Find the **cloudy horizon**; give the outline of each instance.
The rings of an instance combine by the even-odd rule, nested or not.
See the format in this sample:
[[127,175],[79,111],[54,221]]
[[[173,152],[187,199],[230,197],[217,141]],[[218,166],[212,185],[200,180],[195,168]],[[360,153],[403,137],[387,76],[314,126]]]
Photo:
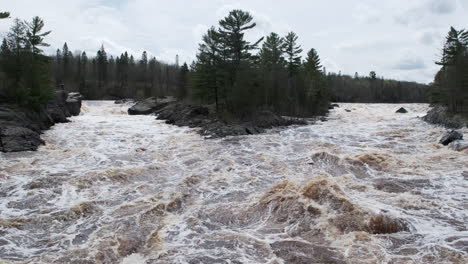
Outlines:
[[[1,11],[10,11],[12,18],[29,19],[36,15],[42,17],[46,24],[45,29],[53,31],[46,41],[52,46],[45,51],[51,54],[66,41],[71,51],[82,50],[93,56],[102,43],[109,54],[118,55],[127,50],[137,58],[145,51],[159,59],[168,62],[174,62],[177,53],[181,62],[189,63],[194,59],[201,37],[210,26],[214,25],[232,9],[241,9],[251,12],[258,26],[247,36],[251,42],[274,31],[283,36],[289,31],[296,32],[305,54],[310,48],[315,48],[321,57],[323,66],[330,72],[340,72],[351,75],[358,71],[361,76],[375,70],[379,76],[394,79],[430,83],[439,67],[433,63],[439,58],[441,49],[450,26],[460,29],[464,28],[462,21],[468,10],[468,2],[461,0],[425,0],[409,1],[397,0],[381,1],[363,0],[357,1],[331,0],[326,2],[299,0],[285,2],[261,0],[215,0],[186,1],[174,0],[169,2],[145,0],[91,0],[49,1],[17,0],[4,3]],[[4,36],[11,25],[13,19],[0,22],[0,36]]]

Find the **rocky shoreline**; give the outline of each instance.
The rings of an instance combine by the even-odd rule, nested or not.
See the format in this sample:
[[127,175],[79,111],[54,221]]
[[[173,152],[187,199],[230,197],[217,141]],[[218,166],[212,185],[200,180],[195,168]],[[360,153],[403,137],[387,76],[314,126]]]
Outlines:
[[443,126],[450,129],[459,129],[464,127],[468,127],[468,119],[461,117],[463,116],[451,114],[445,106],[441,106],[437,105],[432,108],[422,119],[428,123]]
[[56,90],[52,100],[39,111],[34,111],[12,104],[0,104],[0,152],[8,152],[31,151],[37,150],[39,146],[44,144],[44,141],[40,138],[40,134],[57,123],[64,123],[69,122],[68,117],[79,115],[81,107],[82,96],[77,93],[67,93],[66,91]]
[[222,138],[228,136],[252,135],[264,133],[266,129],[270,129],[276,127],[284,127],[292,125],[304,125],[308,123],[302,119],[288,119],[275,114],[269,111],[259,111],[253,114],[247,119],[228,122],[220,119],[206,106],[198,106],[176,101],[172,98],[167,97],[165,98],[149,98],[142,101],[138,102],[127,111],[131,115],[142,115],[155,114],[158,120],[165,120],[167,124],[179,126],[187,126],[193,128],[200,128],[198,132],[207,138]]

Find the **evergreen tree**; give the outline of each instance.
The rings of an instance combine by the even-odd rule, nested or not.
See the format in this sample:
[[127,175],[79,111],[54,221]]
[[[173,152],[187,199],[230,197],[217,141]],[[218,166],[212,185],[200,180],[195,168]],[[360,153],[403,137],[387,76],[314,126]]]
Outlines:
[[0,12],[0,19],[2,19],[9,18],[10,14],[9,12]]
[[47,47],[50,45],[44,42],[44,38],[51,33],[51,31],[41,32],[43,30],[44,24],[43,20],[37,16],[32,19],[31,23],[25,21],[26,29],[26,35],[31,51],[29,70],[30,100],[34,100],[33,104],[36,106],[46,103],[51,96],[49,72],[48,71],[49,58],[42,55],[42,50],[38,47]]
[[290,32],[286,35],[285,40],[285,50],[286,56],[289,75],[291,77],[298,72],[299,69],[301,64],[301,55],[302,51],[301,46],[297,44],[297,41],[298,37],[294,32]]
[[96,58],[97,68],[98,87],[101,92],[103,87],[106,84],[107,80],[107,65],[108,63],[107,54],[105,50],[103,45],[100,46],[102,47],[98,50]]
[[177,96],[179,100],[181,100],[187,97],[188,91],[188,79],[189,69],[187,64],[185,62],[180,68],[179,72],[178,89]]

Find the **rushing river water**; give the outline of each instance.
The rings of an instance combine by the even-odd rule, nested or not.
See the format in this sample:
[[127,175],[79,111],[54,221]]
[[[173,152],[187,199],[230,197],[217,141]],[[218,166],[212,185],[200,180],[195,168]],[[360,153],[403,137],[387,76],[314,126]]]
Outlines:
[[127,106],[104,102],[86,101],[83,106],[81,115],[73,118],[71,123],[57,125],[42,135],[47,144],[35,152],[0,154],[0,263],[87,263],[361,263],[468,263],[468,152],[455,152],[436,143],[445,130],[425,123],[418,118],[428,110],[428,106],[416,104],[404,105],[409,114],[394,113],[402,105],[366,104],[344,104],[331,112],[328,122],[320,122],[314,125],[288,128],[254,136],[205,140],[192,129],[167,125],[151,116],[126,116]]

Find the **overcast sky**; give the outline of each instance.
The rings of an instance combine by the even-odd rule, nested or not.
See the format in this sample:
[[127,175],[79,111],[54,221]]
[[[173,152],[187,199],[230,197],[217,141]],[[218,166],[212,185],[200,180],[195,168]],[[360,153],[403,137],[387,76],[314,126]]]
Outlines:
[[[438,68],[434,63],[439,57],[441,48],[450,26],[460,29],[468,26],[468,0],[293,0],[184,0],[2,0],[1,8],[11,12],[12,16],[28,20],[37,14],[45,20],[47,30],[53,31],[46,41],[52,45],[47,52],[51,53],[66,41],[71,51],[82,50],[94,55],[102,43],[110,54],[117,55],[126,50],[138,57],[144,50],[162,60],[174,63],[176,54],[179,54],[181,61],[191,62],[194,58],[201,37],[211,25],[214,25],[232,9],[242,9],[252,13],[258,26],[248,37],[252,41],[273,31],[283,35],[292,30],[299,34],[299,42],[305,51],[313,47],[317,50],[327,71],[366,75],[372,70],[383,76],[396,79],[424,82],[431,82]],[[3,37],[10,26],[13,19],[0,21],[0,33]]]

